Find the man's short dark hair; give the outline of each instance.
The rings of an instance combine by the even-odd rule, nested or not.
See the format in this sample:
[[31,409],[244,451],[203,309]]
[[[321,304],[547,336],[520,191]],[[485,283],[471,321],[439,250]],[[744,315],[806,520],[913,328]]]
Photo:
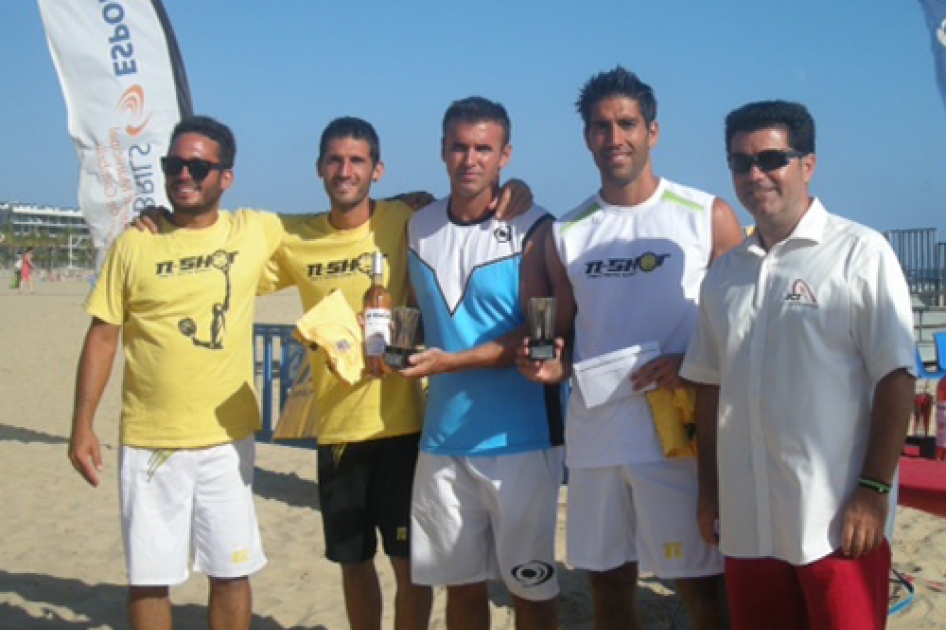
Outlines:
[[586,129],[589,127],[592,111],[597,104],[604,99],[616,97],[625,97],[637,102],[645,122],[648,126],[656,120],[657,112],[657,104],[653,89],[635,74],[618,65],[613,70],[600,73],[594,76],[581,88],[576,106]]
[[805,154],[815,153],[815,122],[807,108],[799,103],[781,100],[773,100],[749,103],[729,113],[725,120],[725,138],[727,155],[730,151],[732,138],[738,133],[751,133],[761,130],[775,128],[783,128],[787,131],[790,148]]
[[210,117],[197,115],[182,120],[173,128],[170,141],[172,146],[177,138],[183,134],[192,133],[204,136],[217,143],[219,150],[219,160],[221,165],[228,169],[233,168],[236,154],[236,144],[234,136],[229,127]]
[[447,110],[443,119],[442,129],[443,137],[446,137],[448,127],[454,123],[461,122],[473,124],[485,122],[494,122],[502,127],[504,134],[504,146],[509,144],[511,137],[511,122],[507,112],[503,105],[479,96],[474,96],[454,101]]
[[318,162],[321,163],[330,142],[334,140],[348,138],[365,141],[368,146],[371,159],[374,165],[380,161],[380,141],[375,129],[370,123],[362,119],[354,117],[341,117],[335,119],[328,124],[322,133],[319,146]]

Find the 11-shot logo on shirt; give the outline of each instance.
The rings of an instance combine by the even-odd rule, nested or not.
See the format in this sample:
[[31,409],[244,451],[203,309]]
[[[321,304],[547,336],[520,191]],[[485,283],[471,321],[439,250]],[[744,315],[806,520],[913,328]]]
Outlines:
[[232,265],[238,255],[238,251],[227,252],[220,249],[211,254],[184,257],[177,260],[163,261],[156,263],[156,275],[160,277],[168,277],[176,274],[195,273],[212,269],[221,270]]
[[311,279],[319,279],[343,276],[359,273],[370,276],[372,260],[372,253],[366,252],[356,257],[316,263],[307,265],[307,276]]
[[647,252],[633,258],[610,258],[603,260],[585,262],[585,277],[592,278],[627,277],[637,274],[638,272],[649,273],[661,267],[670,254],[659,254],[652,252]]

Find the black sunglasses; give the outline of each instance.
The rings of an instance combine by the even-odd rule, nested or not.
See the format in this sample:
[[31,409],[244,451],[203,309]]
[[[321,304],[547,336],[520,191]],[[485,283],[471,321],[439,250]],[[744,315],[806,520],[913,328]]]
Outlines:
[[167,156],[161,158],[161,162],[162,170],[166,176],[179,176],[185,166],[193,179],[197,182],[201,182],[214,170],[221,172],[227,169],[223,165],[196,158],[186,160],[175,156]]
[[750,172],[753,166],[757,166],[762,172],[769,172],[786,167],[793,158],[802,157],[808,154],[799,151],[770,149],[762,151],[754,155],[749,155],[738,153],[733,153],[728,156],[728,164],[731,171],[737,174],[745,174]]

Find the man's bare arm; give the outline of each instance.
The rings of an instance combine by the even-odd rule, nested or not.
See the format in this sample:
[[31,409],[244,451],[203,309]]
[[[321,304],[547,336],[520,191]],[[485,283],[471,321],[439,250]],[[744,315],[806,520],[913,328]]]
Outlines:
[[[525,326],[520,326],[498,338],[461,352],[449,353],[437,348],[431,348],[410,357],[411,367],[400,371],[405,377],[421,377],[444,373],[476,369],[484,369],[506,367],[515,363],[517,358],[517,349],[527,333]],[[523,312],[527,312],[529,299],[534,295],[548,295],[549,286],[545,274],[543,256],[543,247],[545,235],[551,225],[551,221],[547,221],[534,230],[524,242],[519,284],[520,302]]]
[[411,366],[399,371],[404,376],[410,378],[419,378],[434,375],[476,369],[486,369],[506,367],[513,364],[516,358],[516,350],[525,333],[525,327],[521,326],[498,338],[484,343],[474,348],[458,352],[448,352],[438,348],[429,348],[412,355],[409,359]]
[[740,244],[744,239],[744,232],[733,209],[726,202],[719,198],[715,198],[712,209],[712,219],[713,249],[711,259],[715,260],[731,249]]
[[507,221],[525,213],[533,206],[534,200],[531,189],[524,181],[514,178],[509,180],[503,185],[498,194],[491,203],[491,209],[495,211],[497,218]]
[[[860,478],[887,486],[891,484],[905,440],[915,394],[915,378],[902,368],[892,372],[881,379],[875,387],[871,413],[867,449],[860,473]],[[883,541],[890,495],[878,493],[876,490],[858,485],[845,507],[842,536],[842,549],[845,555],[859,557],[876,549]]]
[[68,456],[74,468],[93,486],[98,486],[102,464],[100,443],[92,427],[95,414],[109,378],[120,337],[120,327],[109,324],[97,318],[93,318],[85,339],[78,366],[72,426],[69,444]]
[[719,544],[718,528],[719,510],[718,487],[717,448],[718,409],[720,388],[714,385],[698,384],[696,391],[696,414],[698,453],[698,509],[697,518],[701,536],[706,543],[715,546]]
[[517,364],[521,373],[531,380],[548,384],[560,383],[571,375],[571,365],[573,330],[577,309],[572,286],[554,243],[553,231],[550,224],[546,232],[542,243],[544,270],[541,282],[546,283],[551,295],[556,298],[556,355],[554,359],[539,362],[529,359],[525,340],[520,349]]

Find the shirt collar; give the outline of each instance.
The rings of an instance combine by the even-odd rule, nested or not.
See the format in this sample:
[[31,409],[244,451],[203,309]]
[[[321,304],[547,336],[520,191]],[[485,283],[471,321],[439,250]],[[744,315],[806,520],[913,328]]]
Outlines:
[[[823,238],[828,219],[828,214],[818,198],[813,198],[809,207],[791,234],[783,241],[775,246],[777,247],[790,241],[808,241],[815,244],[820,243]],[[758,231],[755,231],[744,243],[745,251],[765,257],[765,250],[760,243]]]
[[814,198],[810,206],[786,241],[795,240],[806,240],[816,243],[820,243],[823,237],[828,217],[826,210],[818,199]]

